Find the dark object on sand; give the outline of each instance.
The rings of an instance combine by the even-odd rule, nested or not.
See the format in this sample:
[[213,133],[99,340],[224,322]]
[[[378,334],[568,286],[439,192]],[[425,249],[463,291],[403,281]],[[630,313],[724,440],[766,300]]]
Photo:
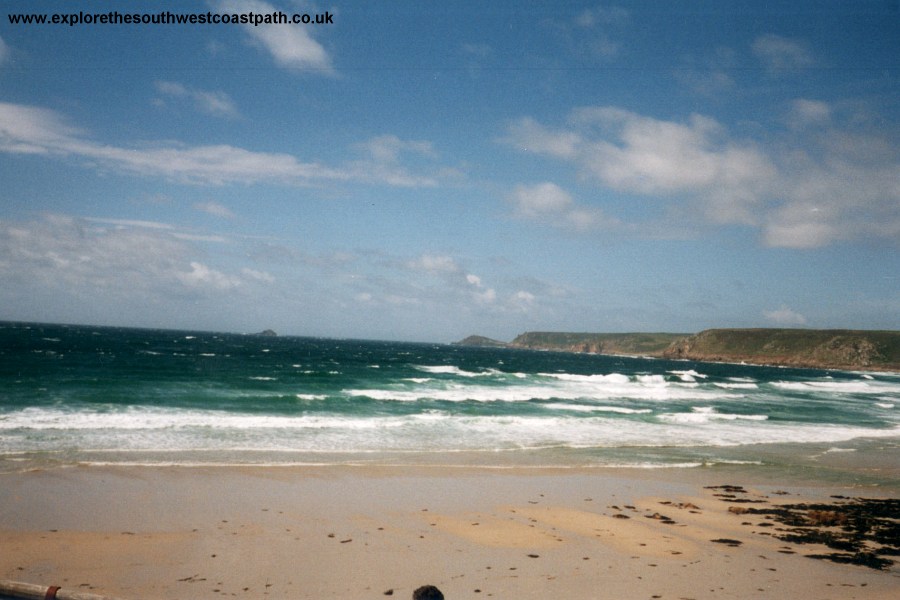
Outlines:
[[[827,560],[839,563],[860,565],[878,570],[886,570],[896,563],[896,557],[900,555],[900,499],[891,498],[883,499],[836,497],[836,503],[812,503],[772,504],[768,507],[729,506],[729,513],[741,515],[761,515],[769,522],[757,524],[761,527],[772,527],[776,533],[765,533],[790,544],[814,544],[826,546],[832,552],[807,554],[811,558]],[[717,486],[709,489],[723,489],[727,487],[736,494],[748,494],[746,490],[737,486]],[[748,501],[744,498],[722,499],[726,502]],[[766,502],[757,499],[750,502]]]
[[0,580],[0,597],[25,600],[118,600],[112,597],[83,592],[57,586],[49,586],[6,580]]
[[416,589],[413,593],[413,600],[444,600],[444,597],[442,593],[437,587],[431,585],[427,585]]

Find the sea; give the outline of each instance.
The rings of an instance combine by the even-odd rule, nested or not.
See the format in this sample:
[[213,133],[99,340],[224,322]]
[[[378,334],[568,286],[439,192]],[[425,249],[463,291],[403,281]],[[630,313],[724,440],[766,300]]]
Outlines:
[[0,322],[0,473],[83,465],[213,466],[222,465],[420,465],[458,467],[700,469],[731,465],[844,481],[850,478],[867,485],[898,485],[900,474],[900,373],[829,371],[514,349],[399,342]]

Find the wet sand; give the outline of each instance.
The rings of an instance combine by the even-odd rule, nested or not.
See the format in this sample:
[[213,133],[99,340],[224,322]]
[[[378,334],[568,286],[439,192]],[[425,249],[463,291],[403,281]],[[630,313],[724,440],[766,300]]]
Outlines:
[[[591,469],[582,470],[335,467],[102,467],[92,466],[0,474],[0,578],[136,599],[209,598],[407,598],[422,584],[436,584],[448,598],[571,599],[806,598],[810,599],[895,598],[900,594],[900,565],[879,569],[807,557],[835,552],[821,544],[784,541],[791,528],[763,510],[804,502],[841,503],[857,497],[898,498],[893,490],[829,487],[734,479],[741,474],[704,469],[647,471]],[[820,510],[819,530],[837,530],[847,522]]]

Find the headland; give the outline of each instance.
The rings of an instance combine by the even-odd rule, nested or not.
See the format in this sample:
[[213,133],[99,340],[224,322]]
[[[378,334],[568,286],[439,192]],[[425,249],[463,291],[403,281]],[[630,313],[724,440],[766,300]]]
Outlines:
[[826,369],[887,371],[900,371],[900,331],[818,329],[709,329],[696,334],[672,333],[598,333],[526,332],[507,343],[480,336],[471,336],[456,343],[462,345],[502,347],[618,355],[630,355],[709,362],[725,362]]

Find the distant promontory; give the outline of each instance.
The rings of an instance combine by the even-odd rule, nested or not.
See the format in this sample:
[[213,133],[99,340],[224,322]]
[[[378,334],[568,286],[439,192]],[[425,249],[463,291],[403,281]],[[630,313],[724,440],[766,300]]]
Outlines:
[[781,329],[709,329],[696,334],[670,333],[594,333],[526,332],[507,343],[480,336],[468,336],[457,345],[518,348],[617,355],[633,355],[712,362],[741,362],[756,364],[830,369],[900,371],[900,331]]

